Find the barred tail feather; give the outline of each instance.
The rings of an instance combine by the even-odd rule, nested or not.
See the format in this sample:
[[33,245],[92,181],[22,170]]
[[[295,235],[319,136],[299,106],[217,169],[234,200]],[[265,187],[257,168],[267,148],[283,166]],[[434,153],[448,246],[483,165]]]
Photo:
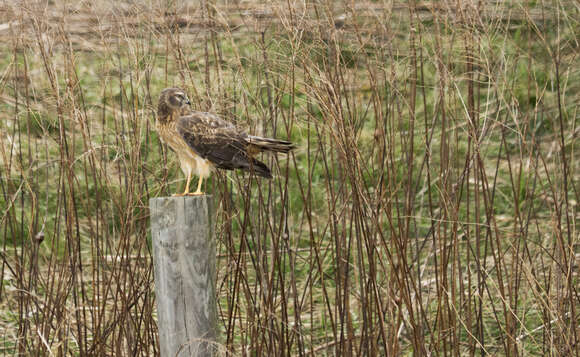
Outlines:
[[275,152],[286,153],[295,148],[294,144],[288,141],[281,140],[248,135],[247,142],[252,145],[256,146],[259,150],[270,151]]

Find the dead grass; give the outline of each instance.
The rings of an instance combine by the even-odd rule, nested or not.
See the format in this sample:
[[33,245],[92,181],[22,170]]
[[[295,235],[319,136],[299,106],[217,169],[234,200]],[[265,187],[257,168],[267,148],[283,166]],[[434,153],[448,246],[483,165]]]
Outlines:
[[0,2],[0,227],[1,259],[0,310],[1,352],[7,355],[158,355],[157,332],[147,202],[150,197],[170,194],[183,184],[178,167],[152,130],[157,96],[163,87],[180,86],[188,91],[197,109],[214,111],[254,133],[291,139],[300,146],[292,155],[266,158],[276,178],[269,182],[237,173],[217,174],[208,187],[218,205],[218,295],[223,354],[264,355],[579,355],[578,272],[578,116],[580,86],[578,5],[574,1],[301,2],[207,1],[199,7],[178,2]]

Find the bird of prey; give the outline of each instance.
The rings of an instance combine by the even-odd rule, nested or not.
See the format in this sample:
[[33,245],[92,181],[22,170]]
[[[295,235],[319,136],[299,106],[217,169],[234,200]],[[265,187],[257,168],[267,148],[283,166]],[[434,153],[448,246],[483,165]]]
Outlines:
[[[259,153],[265,151],[286,153],[293,149],[294,145],[288,141],[266,138],[250,135],[238,129],[234,125],[212,113],[195,111],[190,108],[191,103],[182,89],[176,88],[166,88],[160,94],[156,124],[156,128],[161,138],[178,156],[181,168],[187,178],[184,193],[173,196],[198,195],[204,194],[201,190],[203,178],[207,178],[215,168],[230,170],[237,169],[253,172],[260,177],[272,178],[270,169],[263,163],[253,157]],[[190,193],[189,186],[192,175],[197,175],[199,178],[196,192]]]

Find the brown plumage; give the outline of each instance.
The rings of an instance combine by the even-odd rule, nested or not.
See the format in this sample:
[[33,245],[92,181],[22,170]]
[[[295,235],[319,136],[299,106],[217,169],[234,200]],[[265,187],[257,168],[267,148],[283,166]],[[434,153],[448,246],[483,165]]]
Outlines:
[[[253,172],[261,177],[272,178],[270,170],[265,164],[254,158],[256,154],[266,151],[286,153],[294,148],[292,142],[249,135],[239,130],[232,124],[211,113],[190,110],[190,103],[184,91],[178,88],[167,88],[161,92],[159,100],[156,128],[161,138],[178,156],[183,171],[187,178],[186,189],[182,195],[195,194],[202,194],[201,190],[202,180],[210,175],[215,168],[231,170],[236,169]],[[194,193],[189,193],[189,183],[193,174],[199,176],[198,187]]]

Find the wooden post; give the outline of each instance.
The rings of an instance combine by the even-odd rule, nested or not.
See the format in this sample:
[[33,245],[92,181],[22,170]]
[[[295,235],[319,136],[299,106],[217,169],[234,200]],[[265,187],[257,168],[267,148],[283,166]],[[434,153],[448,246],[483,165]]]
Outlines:
[[158,323],[161,357],[188,356],[211,356],[216,354],[217,322],[217,309],[215,293],[216,261],[216,251],[213,233],[213,206],[211,196],[201,196],[171,197],[152,198],[149,203],[150,209],[153,250],[155,287],[158,312]]

